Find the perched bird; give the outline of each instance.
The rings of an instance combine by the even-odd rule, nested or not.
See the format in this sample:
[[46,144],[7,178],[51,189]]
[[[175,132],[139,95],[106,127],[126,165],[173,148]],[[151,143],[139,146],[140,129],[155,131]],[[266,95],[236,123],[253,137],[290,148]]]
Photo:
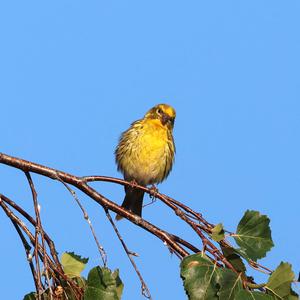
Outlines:
[[[164,104],[158,104],[147,112],[143,118],[132,123],[129,129],[122,133],[117,147],[115,153],[116,162],[119,170],[123,173],[125,180],[134,182],[142,186],[153,185],[162,182],[170,173],[174,161],[175,147],[172,133],[176,114],[175,110],[170,105]],[[135,188],[132,186],[125,186],[125,198],[122,204],[124,208],[141,217],[144,192]],[[116,220],[123,218],[117,214]]]

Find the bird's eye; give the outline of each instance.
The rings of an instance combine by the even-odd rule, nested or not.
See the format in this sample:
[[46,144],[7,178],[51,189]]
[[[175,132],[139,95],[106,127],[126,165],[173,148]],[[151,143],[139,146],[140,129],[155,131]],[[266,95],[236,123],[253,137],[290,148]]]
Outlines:
[[158,108],[157,111],[158,114],[162,114],[163,113],[162,109]]

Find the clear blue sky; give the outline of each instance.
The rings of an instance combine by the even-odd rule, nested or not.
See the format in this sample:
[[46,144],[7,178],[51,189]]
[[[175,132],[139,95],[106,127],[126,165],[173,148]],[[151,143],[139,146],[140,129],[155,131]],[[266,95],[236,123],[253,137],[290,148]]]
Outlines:
[[[98,175],[121,176],[116,170],[113,153],[120,133],[155,104],[165,102],[174,106],[177,113],[174,135],[177,147],[176,163],[168,180],[159,186],[160,191],[182,201],[201,213],[211,222],[224,224],[227,229],[233,231],[246,209],[255,209],[270,217],[275,247],[261,263],[273,269],[282,261],[292,262],[295,273],[300,271],[298,231],[300,204],[300,81],[299,77],[300,63],[300,1],[67,1],[2,1],[0,5],[0,78],[1,130],[0,151],[79,175]],[[72,250],[90,259],[89,267],[99,264],[99,258],[89,230],[72,198],[59,183],[33,175],[42,208],[42,220],[46,229],[55,241],[58,251]],[[130,249],[140,254],[136,261],[155,299],[185,299],[179,274],[178,259],[170,254],[163,244],[157,239],[126,221],[117,224]],[[1,294],[8,299],[19,299],[34,286],[21,244],[11,225],[1,211],[0,216],[1,246]],[[108,254],[109,268],[119,267],[121,276],[125,284],[124,300],[141,299],[138,280],[103,214],[101,208],[79,193],[80,198],[88,211],[100,239]],[[0,164],[1,191],[32,212],[30,192],[23,174]],[[143,211],[146,219],[166,229],[183,235],[200,244],[186,226],[158,202]],[[110,184],[99,183],[94,185],[101,193],[120,203],[123,198],[123,189]]]

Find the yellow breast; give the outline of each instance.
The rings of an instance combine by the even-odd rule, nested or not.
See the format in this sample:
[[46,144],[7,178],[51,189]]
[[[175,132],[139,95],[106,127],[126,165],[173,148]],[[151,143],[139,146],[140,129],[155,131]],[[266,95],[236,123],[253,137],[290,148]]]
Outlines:
[[143,120],[133,125],[131,128],[122,135],[119,145],[116,151],[116,157],[119,169],[123,172],[125,179],[130,180],[135,180],[139,183],[145,185],[158,183],[164,180],[170,172],[174,158],[174,153],[175,149],[171,132],[157,120]]

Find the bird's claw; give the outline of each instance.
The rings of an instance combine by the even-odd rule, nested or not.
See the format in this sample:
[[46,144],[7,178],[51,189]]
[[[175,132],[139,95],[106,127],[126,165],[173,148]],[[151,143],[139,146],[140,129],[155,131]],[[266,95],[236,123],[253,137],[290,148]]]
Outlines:
[[150,197],[153,199],[155,199],[158,193],[158,191],[157,187],[153,184],[150,188]]

